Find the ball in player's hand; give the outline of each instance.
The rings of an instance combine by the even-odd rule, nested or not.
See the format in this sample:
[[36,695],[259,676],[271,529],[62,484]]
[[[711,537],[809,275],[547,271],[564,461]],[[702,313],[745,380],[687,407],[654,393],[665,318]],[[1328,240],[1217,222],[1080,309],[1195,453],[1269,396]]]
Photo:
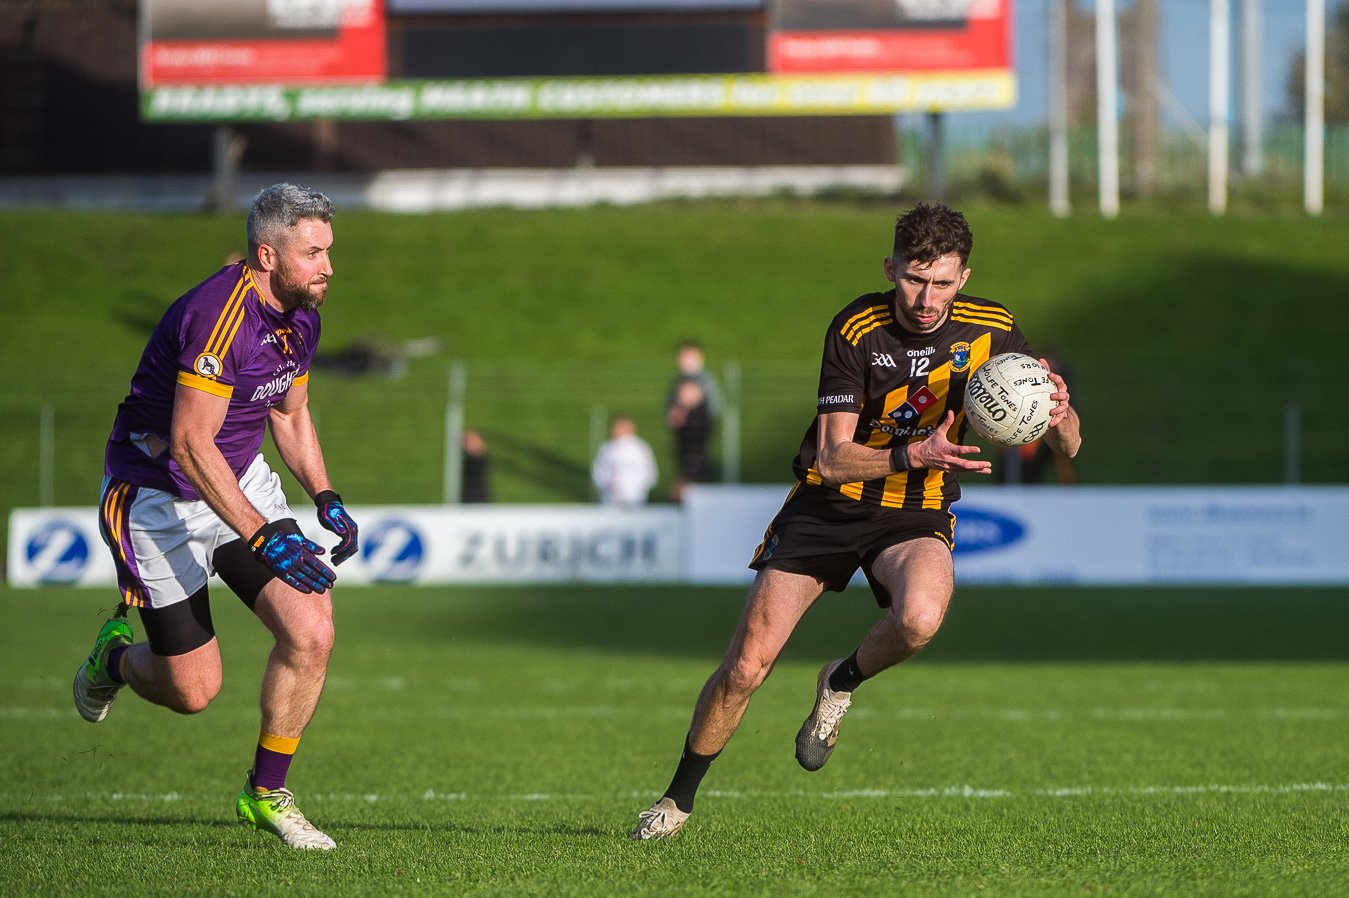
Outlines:
[[1035,358],[1021,353],[1006,353],[991,358],[977,369],[967,381],[965,393],[965,411],[971,425],[979,435],[996,444],[1007,446],[1024,445],[1044,435],[1048,429],[1050,413],[1055,403],[1050,397],[1057,389],[1045,367]]

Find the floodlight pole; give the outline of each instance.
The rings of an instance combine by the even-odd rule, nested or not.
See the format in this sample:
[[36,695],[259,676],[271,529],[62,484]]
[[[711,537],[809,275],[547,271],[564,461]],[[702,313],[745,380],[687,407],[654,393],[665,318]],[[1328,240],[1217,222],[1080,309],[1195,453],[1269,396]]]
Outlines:
[[1304,207],[1307,213],[1314,216],[1321,215],[1324,203],[1324,131],[1325,27],[1325,0],[1307,0],[1305,87]]
[[1119,186],[1119,158],[1117,59],[1117,26],[1114,0],[1097,0],[1095,22],[1097,85],[1097,110],[1099,202],[1101,213],[1105,218],[1112,219],[1118,216],[1120,207]]
[[1051,213],[1060,218],[1069,216],[1071,210],[1069,187],[1069,151],[1068,138],[1066,25],[1067,19],[1066,5],[1069,0],[1049,0],[1049,45],[1049,202]]
[[1213,215],[1225,214],[1227,206],[1227,186],[1229,171],[1230,42],[1230,11],[1229,0],[1211,0],[1210,34],[1210,118],[1208,149],[1208,208]]
[[1259,0],[1241,0],[1241,92],[1243,153],[1242,158],[1242,174],[1250,179],[1259,176],[1263,169],[1263,112],[1261,98],[1261,86]]

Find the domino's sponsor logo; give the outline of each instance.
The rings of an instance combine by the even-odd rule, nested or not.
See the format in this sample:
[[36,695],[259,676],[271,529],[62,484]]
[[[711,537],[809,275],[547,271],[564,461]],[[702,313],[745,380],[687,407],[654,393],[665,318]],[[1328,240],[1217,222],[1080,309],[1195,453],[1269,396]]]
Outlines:
[[88,567],[90,559],[90,547],[82,529],[68,521],[57,519],[48,522],[33,532],[25,547],[25,559],[34,572],[38,583],[64,584],[77,582]]
[[1005,549],[1026,538],[1026,528],[1023,523],[1011,517],[988,510],[966,507],[958,510],[955,534],[955,553],[965,555]]
[[367,533],[363,530],[361,536],[361,559],[376,582],[408,582],[415,579],[423,564],[425,557],[425,542],[417,528],[404,520],[388,519],[378,524]]

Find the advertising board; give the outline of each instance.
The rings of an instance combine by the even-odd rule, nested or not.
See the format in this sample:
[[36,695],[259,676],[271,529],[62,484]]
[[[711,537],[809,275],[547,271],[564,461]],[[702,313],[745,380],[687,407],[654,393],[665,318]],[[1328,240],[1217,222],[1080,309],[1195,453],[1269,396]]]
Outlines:
[[283,84],[287,85],[377,83],[387,77],[385,24],[382,0],[233,0],[226,4],[203,3],[198,0],[141,0],[141,44],[140,77],[143,90],[169,86],[239,84]]
[[[957,506],[955,569],[964,584],[1190,585],[1312,586],[1349,584],[1349,487],[981,487],[970,487]],[[353,506],[361,528],[361,551],[339,569],[339,584],[572,583],[629,583],[746,584],[754,575],[745,566],[789,490],[784,486],[694,485],[681,505],[618,511],[591,505]],[[11,513],[7,570],[11,585],[111,586],[116,578],[92,508],[17,509]],[[310,520],[300,521],[308,536],[326,546],[336,539]]]

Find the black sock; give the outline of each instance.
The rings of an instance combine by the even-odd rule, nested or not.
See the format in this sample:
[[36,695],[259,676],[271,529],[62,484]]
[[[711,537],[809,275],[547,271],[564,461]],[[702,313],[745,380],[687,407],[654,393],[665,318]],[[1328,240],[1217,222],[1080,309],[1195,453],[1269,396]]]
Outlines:
[[864,681],[870,677],[863,674],[858,666],[856,649],[851,655],[840,664],[831,674],[828,679],[828,686],[832,691],[852,692]]
[[664,795],[674,800],[679,810],[688,813],[692,811],[696,791],[709,768],[720,752],[710,755],[700,755],[692,751],[686,736],[683,752],[673,778]]

